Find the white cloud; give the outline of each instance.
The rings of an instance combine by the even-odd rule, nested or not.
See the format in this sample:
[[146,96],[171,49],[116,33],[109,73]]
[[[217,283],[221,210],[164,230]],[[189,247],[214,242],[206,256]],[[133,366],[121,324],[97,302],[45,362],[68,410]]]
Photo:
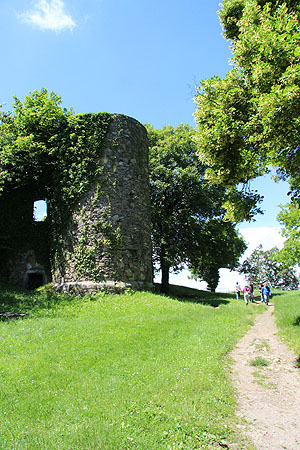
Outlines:
[[65,6],[63,0],[39,0],[34,4],[34,9],[23,13],[19,14],[20,19],[25,22],[38,27],[43,30],[61,31],[67,29],[72,30],[76,25],[73,19],[65,11]]
[[250,227],[248,228],[240,229],[239,232],[244,238],[248,247],[245,253],[242,258],[243,259],[247,258],[253,251],[256,248],[261,244],[264,250],[268,250],[274,247],[282,248],[285,240],[282,236],[280,227]]
[[190,273],[187,269],[183,269],[180,273],[176,274],[172,273],[170,273],[170,284],[176,284],[181,286],[185,286],[193,288],[202,290],[206,290],[207,286],[207,283],[203,281],[195,280],[190,278],[191,274]]
[[[244,238],[248,247],[246,251],[241,257],[241,261],[247,258],[260,244],[263,246],[263,250],[268,250],[274,247],[282,248],[284,243],[284,239],[281,235],[281,227],[250,227],[248,228],[240,229],[239,232]],[[230,271],[227,269],[220,269],[220,280],[217,291],[222,292],[233,292],[236,281],[237,281],[242,285],[248,280],[242,275],[235,271]]]
[[246,284],[247,280],[246,277],[242,274],[240,274],[236,271],[231,271],[228,269],[220,269],[220,280],[218,286],[216,290],[218,292],[234,292],[236,283],[237,281],[242,287]]

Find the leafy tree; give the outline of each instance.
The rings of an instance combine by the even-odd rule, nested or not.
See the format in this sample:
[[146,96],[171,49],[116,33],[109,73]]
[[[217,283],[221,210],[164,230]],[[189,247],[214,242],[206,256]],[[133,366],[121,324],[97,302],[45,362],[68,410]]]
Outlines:
[[286,238],[283,249],[279,253],[279,257],[285,264],[290,265],[300,265],[300,211],[299,206],[296,202],[295,204],[288,204],[282,207],[280,212],[278,216],[278,219],[283,228],[282,235]]
[[2,113],[0,117],[0,179],[3,187],[7,183],[18,186],[37,181],[42,177],[44,186],[49,184],[56,167],[61,167],[64,138],[68,131],[68,118],[73,112],[61,108],[61,98],[52,92],[48,93],[47,89],[41,89],[40,91],[36,91],[25,97],[24,105],[19,99],[15,97],[13,113]]
[[[70,220],[73,206],[91,184],[99,175],[102,169],[99,160],[103,152],[103,147],[112,116],[106,113],[75,115],[72,110],[66,110],[61,107],[61,98],[57,95],[44,89],[32,92],[26,97],[23,103],[16,97],[11,114],[0,112],[0,206],[2,210],[0,216],[0,249],[6,249],[8,244],[9,224],[10,219],[13,226],[18,227],[17,223],[12,219],[9,206],[22,200],[33,201],[43,198],[47,200],[48,211],[47,224],[51,224],[51,231],[48,239],[52,261],[64,261],[64,256],[61,244],[64,240],[66,225]],[[15,235],[21,236],[21,232],[15,230]],[[19,246],[20,241],[16,240],[13,245]]]
[[17,97],[15,100],[13,113],[1,113],[0,118],[0,193],[7,185],[10,189],[14,187],[28,186],[32,187],[43,186],[50,199],[56,197],[63,201],[65,209],[80,196],[101,171],[98,163],[102,150],[102,145],[105,138],[110,121],[110,115],[106,113],[75,115],[72,110],[62,109],[61,104],[61,98],[53,92],[49,92],[44,88],[39,91],[35,91],[26,96],[23,104]]
[[270,166],[275,167],[279,178],[291,180],[291,192],[295,199],[299,196],[300,180],[300,153],[299,144],[300,122],[299,118],[300,100],[300,10],[298,1],[238,0],[224,0],[220,15],[226,37],[231,40],[234,66],[224,79],[214,78],[203,81],[196,96],[197,109],[195,115],[198,127],[198,139],[200,159],[209,166],[207,176],[215,182],[223,183],[227,186],[246,185],[248,181],[269,171]]
[[4,251],[9,250],[11,243],[9,239],[11,214],[8,209],[3,207],[3,202],[7,202],[6,197],[15,192],[16,208],[22,197],[18,198],[19,187],[27,190],[31,196],[37,195],[35,199],[42,198],[51,199],[51,187],[58,186],[58,174],[64,166],[61,157],[64,152],[64,137],[68,129],[68,119],[73,112],[62,109],[60,97],[53,92],[49,93],[45,88],[40,91],[36,91],[25,97],[24,103],[15,97],[13,112],[0,112],[0,195],[1,205],[0,236],[0,248]]
[[[204,167],[199,163],[194,140],[195,130],[187,125],[181,125],[175,128],[167,125],[158,131],[149,125],[146,125],[150,144],[150,179],[152,231],[154,255],[154,261],[160,268],[162,272],[162,279],[161,288],[162,292],[168,292],[170,269],[179,270],[185,263],[197,268],[197,275],[210,282],[212,276],[210,271],[204,269],[204,261],[214,267],[214,276],[223,263],[227,266],[229,262],[224,255],[220,256],[216,249],[223,229],[223,235],[240,240],[234,233],[232,224],[222,224],[225,211],[222,205],[225,199],[225,189],[211,185],[204,179]],[[203,255],[200,263],[200,254]]]
[[298,289],[299,283],[294,266],[287,263],[281,260],[279,251],[277,247],[264,251],[262,245],[260,245],[255,249],[247,259],[245,259],[238,269],[239,273],[245,274],[253,283],[257,285],[262,282],[267,281],[275,288],[292,289]]
[[215,293],[219,280],[219,268],[226,268],[233,270],[237,266],[239,258],[246,249],[246,245],[244,241],[239,235],[237,231],[230,222],[226,222],[217,219],[213,219],[206,224],[204,235],[199,236],[200,240],[196,243],[193,254],[191,256],[189,265],[193,278],[206,281],[210,290]]

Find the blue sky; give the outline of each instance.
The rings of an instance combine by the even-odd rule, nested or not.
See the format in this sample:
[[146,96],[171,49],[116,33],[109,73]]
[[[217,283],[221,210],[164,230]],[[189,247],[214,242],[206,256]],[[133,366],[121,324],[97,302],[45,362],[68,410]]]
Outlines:
[[22,99],[30,91],[44,87],[60,95],[66,107],[72,106],[77,113],[105,111],[123,113],[159,128],[166,124],[177,125],[182,122],[192,124],[194,111],[193,92],[195,84],[203,79],[216,74],[223,76],[229,68],[228,61],[231,55],[228,44],[223,38],[217,14],[220,2],[213,0],[188,0],[184,1],[164,0],[154,0],[150,2],[142,0],[17,0],[5,1],[0,2],[2,45],[2,64],[0,101],[10,106],[13,94]]
[[[181,123],[195,125],[193,115],[195,108],[193,100],[196,85],[203,79],[216,75],[223,77],[230,68],[229,62],[231,55],[228,41],[223,38],[218,16],[219,0],[151,0],[64,0],[0,0],[1,42],[0,104],[5,103],[5,110],[12,110],[13,95],[22,99],[31,91],[44,87],[61,96],[64,107],[73,107],[76,113],[85,112],[99,112],[122,113],[133,117],[143,123],[148,122],[158,129],[167,124],[175,126]],[[253,186],[266,196],[262,207],[267,212],[254,223],[241,225],[240,229],[252,249],[259,239],[267,247],[281,242],[276,217],[279,211],[277,204],[286,202],[287,185],[283,183],[276,185],[270,180],[255,180]]]

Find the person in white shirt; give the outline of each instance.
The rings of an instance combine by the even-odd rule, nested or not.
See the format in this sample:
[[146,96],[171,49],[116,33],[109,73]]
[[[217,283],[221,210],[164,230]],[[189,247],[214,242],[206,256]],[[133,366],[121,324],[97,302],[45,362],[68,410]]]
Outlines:
[[241,288],[238,282],[236,282],[235,293],[236,291],[236,299],[239,300],[240,298]]

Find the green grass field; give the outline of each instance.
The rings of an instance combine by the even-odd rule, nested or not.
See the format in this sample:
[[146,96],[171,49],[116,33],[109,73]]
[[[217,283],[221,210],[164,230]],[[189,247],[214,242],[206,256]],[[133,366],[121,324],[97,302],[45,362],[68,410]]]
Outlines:
[[283,295],[278,295],[274,297],[275,305],[275,313],[276,323],[280,330],[279,334],[282,339],[295,351],[296,355],[299,355],[298,360],[298,366],[300,369],[300,291],[291,291]]
[[247,305],[228,294],[213,294],[192,290],[173,288],[173,296],[163,296],[147,292],[90,296],[79,298],[55,294],[46,288],[31,294],[0,285],[0,311],[28,312],[24,319],[12,319],[0,322],[0,349],[1,353],[0,374],[0,450],[120,450],[217,449],[239,440],[235,430],[235,407],[234,390],[229,377],[230,364],[228,353],[253,322],[255,314],[264,310],[262,305]]

